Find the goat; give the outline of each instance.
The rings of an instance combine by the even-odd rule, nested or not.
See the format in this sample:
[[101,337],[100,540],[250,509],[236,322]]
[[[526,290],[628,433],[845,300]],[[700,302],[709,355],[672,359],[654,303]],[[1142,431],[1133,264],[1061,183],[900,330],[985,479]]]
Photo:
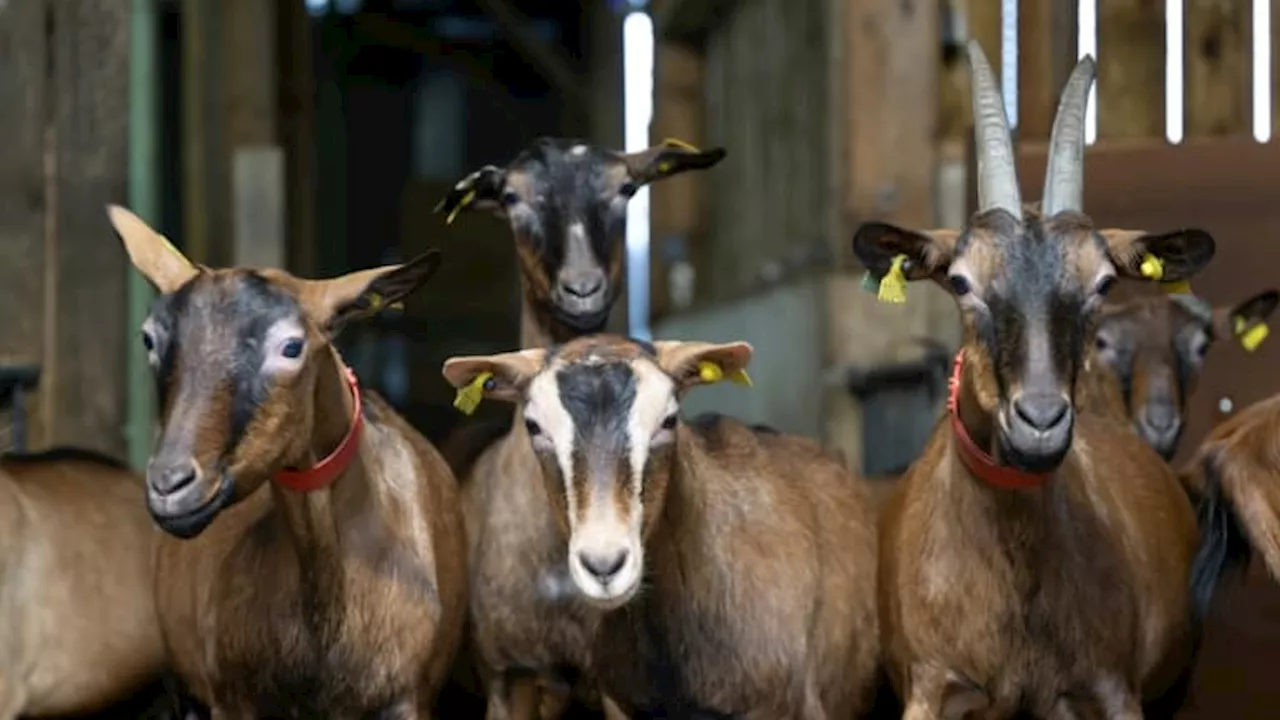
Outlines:
[[0,455],[0,564],[0,610],[5,618],[0,628],[0,719],[90,713],[110,708],[159,679],[166,662],[153,596],[153,552],[158,534],[141,504],[142,482],[122,461],[77,448],[53,448],[44,452]]
[[[481,388],[484,397],[516,403],[518,422],[487,462],[508,481],[492,491],[524,499],[523,513],[541,512],[557,534],[557,553],[539,560],[540,587],[546,596],[573,596],[579,613],[598,622],[591,655],[603,691],[621,711],[636,717],[849,718],[866,709],[876,676],[878,653],[875,605],[875,518],[868,488],[816,444],[712,414],[692,426],[679,420],[678,399],[692,386],[741,376],[753,352],[748,343],[640,342],[594,335],[558,347],[446,360],[443,374],[457,389]],[[507,520],[497,516],[481,532]]]
[[432,250],[405,264],[380,267],[326,280],[302,280],[280,270],[214,269],[192,264],[155,231],[126,209],[112,206],[108,213],[132,263],[160,292],[140,332],[156,377],[161,429],[146,474],[146,505],[165,535],[158,548],[155,587],[160,623],[175,669],[217,720],[265,717],[347,718],[351,717],[426,718],[460,640],[466,608],[465,543],[455,480],[436,450],[374,393],[363,392],[330,340],[347,322],[401,300],[427,282],[439,265],[439,254]]
[[[521,270],[523,291],[521,347],[535,348],[602,331],[620,291],[627,201],[644,185],[688,171],[711,168],[727,155],[723,148],[700,151],[671,140],[638,153],[624,154],[573,140],[540,137],[504,168],[486,166],[463,178],[436,208],[450,217],[466,209],[487,210],[510,223]],[[541,706],[540,717],[552,720],[564,712],[570,685],[590,685],[590,679],[575,683],[573,676],[590,670],[587,646],[593,631],[589,616],[567,590],[556,569],[564,566],[563,553],[543,497],[510,488],[512,477],[526,476],[532,467],[500,462],[495,443],[512,428],[509,412],[498,422],[465,424],[444,445],[444,455],[462,482],[474,589],[470,616],[479,669],[492,717],[529,717],[526,702]],[[598,702],[587,690],[587,705]]]
[[1119,411],[1128,417],[1136,432],[1166,460],[1171,460],[1178,448],[1189,409],[1187,400],[1193,393],[1209,349],[1219,337],[1237,337],[1251,351],[1255,337],[1251,332],[1266,321],[1280,303],[1280,291],[1268,290],[1249,297],[1233,306],[1213,307],[1198,297],[1187,294],[1138,297],[1123,303],[1109,303],[1103,308],[1095,337],[1093,355],[1087,363],[1099,363],[1099,369],[1110,374],[1118,384],[1118,394],[1107,393],[1120,401]]
[[1014,165],[1012,142],[996,80],[979,44],[969,43],[978,166],[979,208],[963,230],[916,231],[876,222],[863,224],[853,238],[853,252],[881,283],[932,279],[955,296],[963,321],[963,345],[956,357],[950,401],[923,454],[907,472],[880,516],[879,616],[889,676],[905,703],[904,718],[1005,718],[1024,712],[1051,719],[1099,715],[1111,718],[1141,718],[1143,701],[1179,702],[1190,672],[1200,608],[1192,606],[1188,584],[1200,536],[1191,504],[1168,466],[1119,419],[1075,410],[1073,396],[1089,338],[1105,296],[1118,275],[1141,280],[1144,258],[1160,260],[1166,281],[1184,281],[1208,265],[1216,248],[1211,236],[1195,228],[1160,234],[1126,230],[1098,230],[1082,210],[1085,101],[1096,71],[1092,57],[1082,58],[1068,79],[1052,128],[1044,199],[1039,209],[1022,206]]

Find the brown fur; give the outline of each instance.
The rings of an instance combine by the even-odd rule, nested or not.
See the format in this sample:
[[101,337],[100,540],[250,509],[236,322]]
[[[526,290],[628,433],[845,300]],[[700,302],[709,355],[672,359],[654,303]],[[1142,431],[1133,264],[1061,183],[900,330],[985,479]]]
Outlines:
[[[1097,713],[1107,717],[1138,717],[1140,701],[1156,699],[1177,682],[1188,667],[1195,640],[1188,580],[1199,536],[1191,506],[1172,473],[1147,445],[1112,418],[1099,413],[1077,413],[1073,443],[1047,483],[1033,490],[1011,491],[992,488],[970,474],[956,457],[950,421],[941,420],[926,450],[905,475],[884,509],[881,517],[879,595],[882,635],[891,678],[907,703],[906,718],[1005,718],[1024,710],[1051,719]],[[1087,286],[1107,257],[1118,273],[1138,277],[1136,258],[1178,238],[1121,231],[1092,231],[1085,216],[1072,215],[1043,219],[1028,211],[1027,225],[1043,224],[1044,239],[1008,242],[1061,242],[1069,281]],[[965,363],[959,395],[959,414],[976,443],[991,450],[996,430],[994,414],[1004,397],[996,374],[1015,372],[996,360],[970,314],[965,314]],[[855,245],[868,260],[910,248],[919,261],[912,277],[943,279],[957,245],[954,233],[897,238],[883,225],[861,230]],[[992,282],[1001,268],[1009,218],[987,214],[974,217],[965,263],[976,287]],[[1018,388],[1020,376],[1002,377],[1004,387]]]
[[[178,672],[217,720],[265,717],[428,718],[461,638],[466,606],[465,547],[455,479],[436,450],[374,393],[363,392],[363,427],[354,459],[328,487],[308,492],[291,491],[267,480],[282,469],[311,467],[336,448],[351,426],[355,403],[331,337],[347,321],[403,299],[433,274],[437,256],[428,253],[404,265],[372,269],[325,281],[300,280],[280,271],[214,270],[192,266],[142,222],[123,209],[112,208],[112,219],[136,267],[162,292],[156,313],[171,313],[168,339],[155,323],[147,342],[168,349],[160,356],[161,434],[148,473],[148,498],[153,514],[164,508],[163,475],[177,460],[194,464],[194,491],[218,499],[230,482],[233,492],[201,527],[181,530],[192,539],[163,538],[158,552],[155,589],[164,637]],[[292,371],[264,377],[246,363],[274,358],[268,336],[237,337],[236,321],[255,333],[255,314],[270,311],[303,331],[306,344]],[[227,436],[242,408],[251,414],[239,439]],[[237,386],[266,382],[263,397],[246,396]],[[181,527],[166,514],[161,527]]]
[[[601,622],[593,657],[605,691],[624,712],[683,718],[699,712],[746,718],[849,718],[867,710],[879,656],[874,603],[875,521],[869,489],[816,444],[804,439],[756,431],[732,419],[715,417],[696,427],[676,424],[674,442],[651,455],[644,471],[642,535],[647,560],[642,591],[623,606],[609,611],[574,594],[571,607],[587,629]],[[498,378],[492,397],[516,400],[536,375],[569,367],[617,364],[656,367],[685,389],[699,383],[697,361],[714,358],[727,374],[746,365],[751,351],[745,344],[657,343],[656,357],[620,338],[592,337],[570,342],[553,355],[534,350],[486,358],[452,359],[445,366],[446,378],[459,387],[485,369]],[[474,597],[478,603],[495,601],[495,613],[509,607],[489,585],[507,583],[538,587],[550,568],[566,568],[567,499],[553,462],[535,452],[524,424],[520,422],[487,459],[509,480],[490,502],[537,519],[542,528],[539,545],[507,560],[509,574],[480,574]],[[618,467],[609,501],[621,513],[629,504],[624,471],[597,447],[578,448],[597,467]],[[593,481],[576,474],[572,483],[577,524],[583,523]],[[486,642],[481,634],[481,647],[497,655],[515,645]],[[485,529],[509,527],[506,515],[493,515]],[[545,634],[525,647],[537,649],[557,640]]]
[[[1268,318],[1277,305],[1277,292],[1267,290],[1232,306],[1212,308],[1198,299],[1186,297],[1147,296],[1105,306],[1103,312],[1080,396],[1084,409],[1127,417],[1135,430],[1167,460],[1175,454],[1189,410],[1188,400],[1194,393],[1207,353],[1219,338],[1236,336]],[[1170,429],[1162,434],[1150,426],[1152,415],[1162,416]]]
[[123,465],[85,452],[60,450],[33,456],[0,456],[0,586],[0,659],[0,719],[88,713],[118,703],[157,679],[164,666],[164,650],[152,595],[153,552],[158,534],[142,505],[142,481]]
[[[442,445],[442,451],[462,483],[475,588],[471,610],[472,648],[482,667],[464,653],[456,673],[461,685],[473,685],[476,672],[489,698],[490,718],[529,718],[536,717],[555,720],[568,708],[567,689],[574,685],[589,707],[601,704],[591,688],[588,645],[594,626],[571,600],[547,602],[534,591],[541,573],[564,563],[544,500],[524,494],[524,486],[508,493],[513,477],[528,477],[527,458],[505,456],[496,443],[511,427],[508,415],[501,421],[462,424]],[[487,166],[464,178],[437,209],[484,209],[511,223],[522,284],[520,346],[533,349],[570,341],[587,331],[559,319],[553,312],[556,267],[549,267],[548,257],[563,257],[567,239],[557,234],[537,239],[531,232],[550,228],[546,205],[558,200],[581,212],[584,208],[605,217],[608,237],[593,239],[593,245],[610,248],[602,267],[612,303],[620,295],[625,257],[623,224],[607,221],[625,207],[626,198],[638,186],[691,170],[707,169],[725,156],[722,149],[699,152],[664,144],[634,154],[623,154],[562,139],[540,139],[505,168]],[[501,202],[507,191],[519,198],[520,210],[514,213]],[[461,204],[467,192],[475,192],[469,204]],[[545,221],[531,224],[530,216]]]

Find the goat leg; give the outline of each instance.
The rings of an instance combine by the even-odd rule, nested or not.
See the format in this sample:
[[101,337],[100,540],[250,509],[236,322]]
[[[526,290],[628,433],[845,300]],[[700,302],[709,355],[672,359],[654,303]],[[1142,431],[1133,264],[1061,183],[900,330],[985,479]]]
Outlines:
[[605,720],[630,720],[629,715],[623,711],[611,697],[602,692],[600,698],[603,712]]
[[489,682],[485,720],[538,720],[539,702],[539,689],[536,677],[530,674],[522,673],[501,672]]
[[16,720],[26,702],[26,693],[11,680],[7,680],[0,676],[0,720]]

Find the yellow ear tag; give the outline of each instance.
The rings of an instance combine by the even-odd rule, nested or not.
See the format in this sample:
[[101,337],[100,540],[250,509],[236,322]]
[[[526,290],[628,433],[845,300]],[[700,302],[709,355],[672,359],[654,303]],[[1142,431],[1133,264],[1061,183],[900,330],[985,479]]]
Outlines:
[[906,303],[906,281],[902,266],[907,257],[901,254],[894,257],[889,271],[880,282],[876,298],[881,302],[896,304]]
[[1189,281],[1184,280],[1166,283],[1162,283],[1162,288],[1166,294],[1193,294]]
[[460,211],[465,208],[474,200],[476,193],[477,192],[473,189],[463,196],[462,200],[453,208],[446,219],[446,224],[450,225],[454,220]]
[[673,163],[669,161],[660,163],[657,167],[657,171],[661,174],[665,174],[669,172],[673,167]]
[[467,415],[473,414],[483,398],[486,383],[494,376],[491,372],[481,372],[467,385],[458,389],[453,405],[457,409]]
[[1163,263],[1158,257],[1148,253],[1144,257],[1140,266],[1141,276],[1157,281],[1161,280],[1164,274]]
[[[726,378],[721,366],[711,361],[701,361],[698,366],[700,378],[707,383],[717,383]],[[727,377],[729,381],[742,386],[751,387],[753,384],[745,369],[739,369],[730,373]]]
[[1269,334],[1269,326],[1264,322],[1260,322],[1242,334],[1239,334],[1239,340],[1243,348],[1248,352],[1254,352],[1257,348]]
[[663,144],[671,146],[691,152],[697,153],[701,151],[691,144],[682,140],[668,137],[662,141]]

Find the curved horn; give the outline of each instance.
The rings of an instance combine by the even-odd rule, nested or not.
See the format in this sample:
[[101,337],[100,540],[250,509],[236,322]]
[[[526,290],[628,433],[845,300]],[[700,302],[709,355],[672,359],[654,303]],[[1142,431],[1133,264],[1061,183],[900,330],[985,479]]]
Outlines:
[[1015,170],[1012,140],[1002,99],[992,70],[978,42],[971,39],[968,44],[968,54],[971,72],[972,100],[977,151],[979,212],[1001,207],[1018,219],[1022,219],[1022,206]]
[[1085,116],[1089,93],[1096,74],[1096,65],[1092,55],[1085,55],[1077,64],[1064,87],[1051,131],[1042,205],[1042,213],[1048,218],[1064,210],[1079,211],[1083,210],[1083,171],[1085,144]]

